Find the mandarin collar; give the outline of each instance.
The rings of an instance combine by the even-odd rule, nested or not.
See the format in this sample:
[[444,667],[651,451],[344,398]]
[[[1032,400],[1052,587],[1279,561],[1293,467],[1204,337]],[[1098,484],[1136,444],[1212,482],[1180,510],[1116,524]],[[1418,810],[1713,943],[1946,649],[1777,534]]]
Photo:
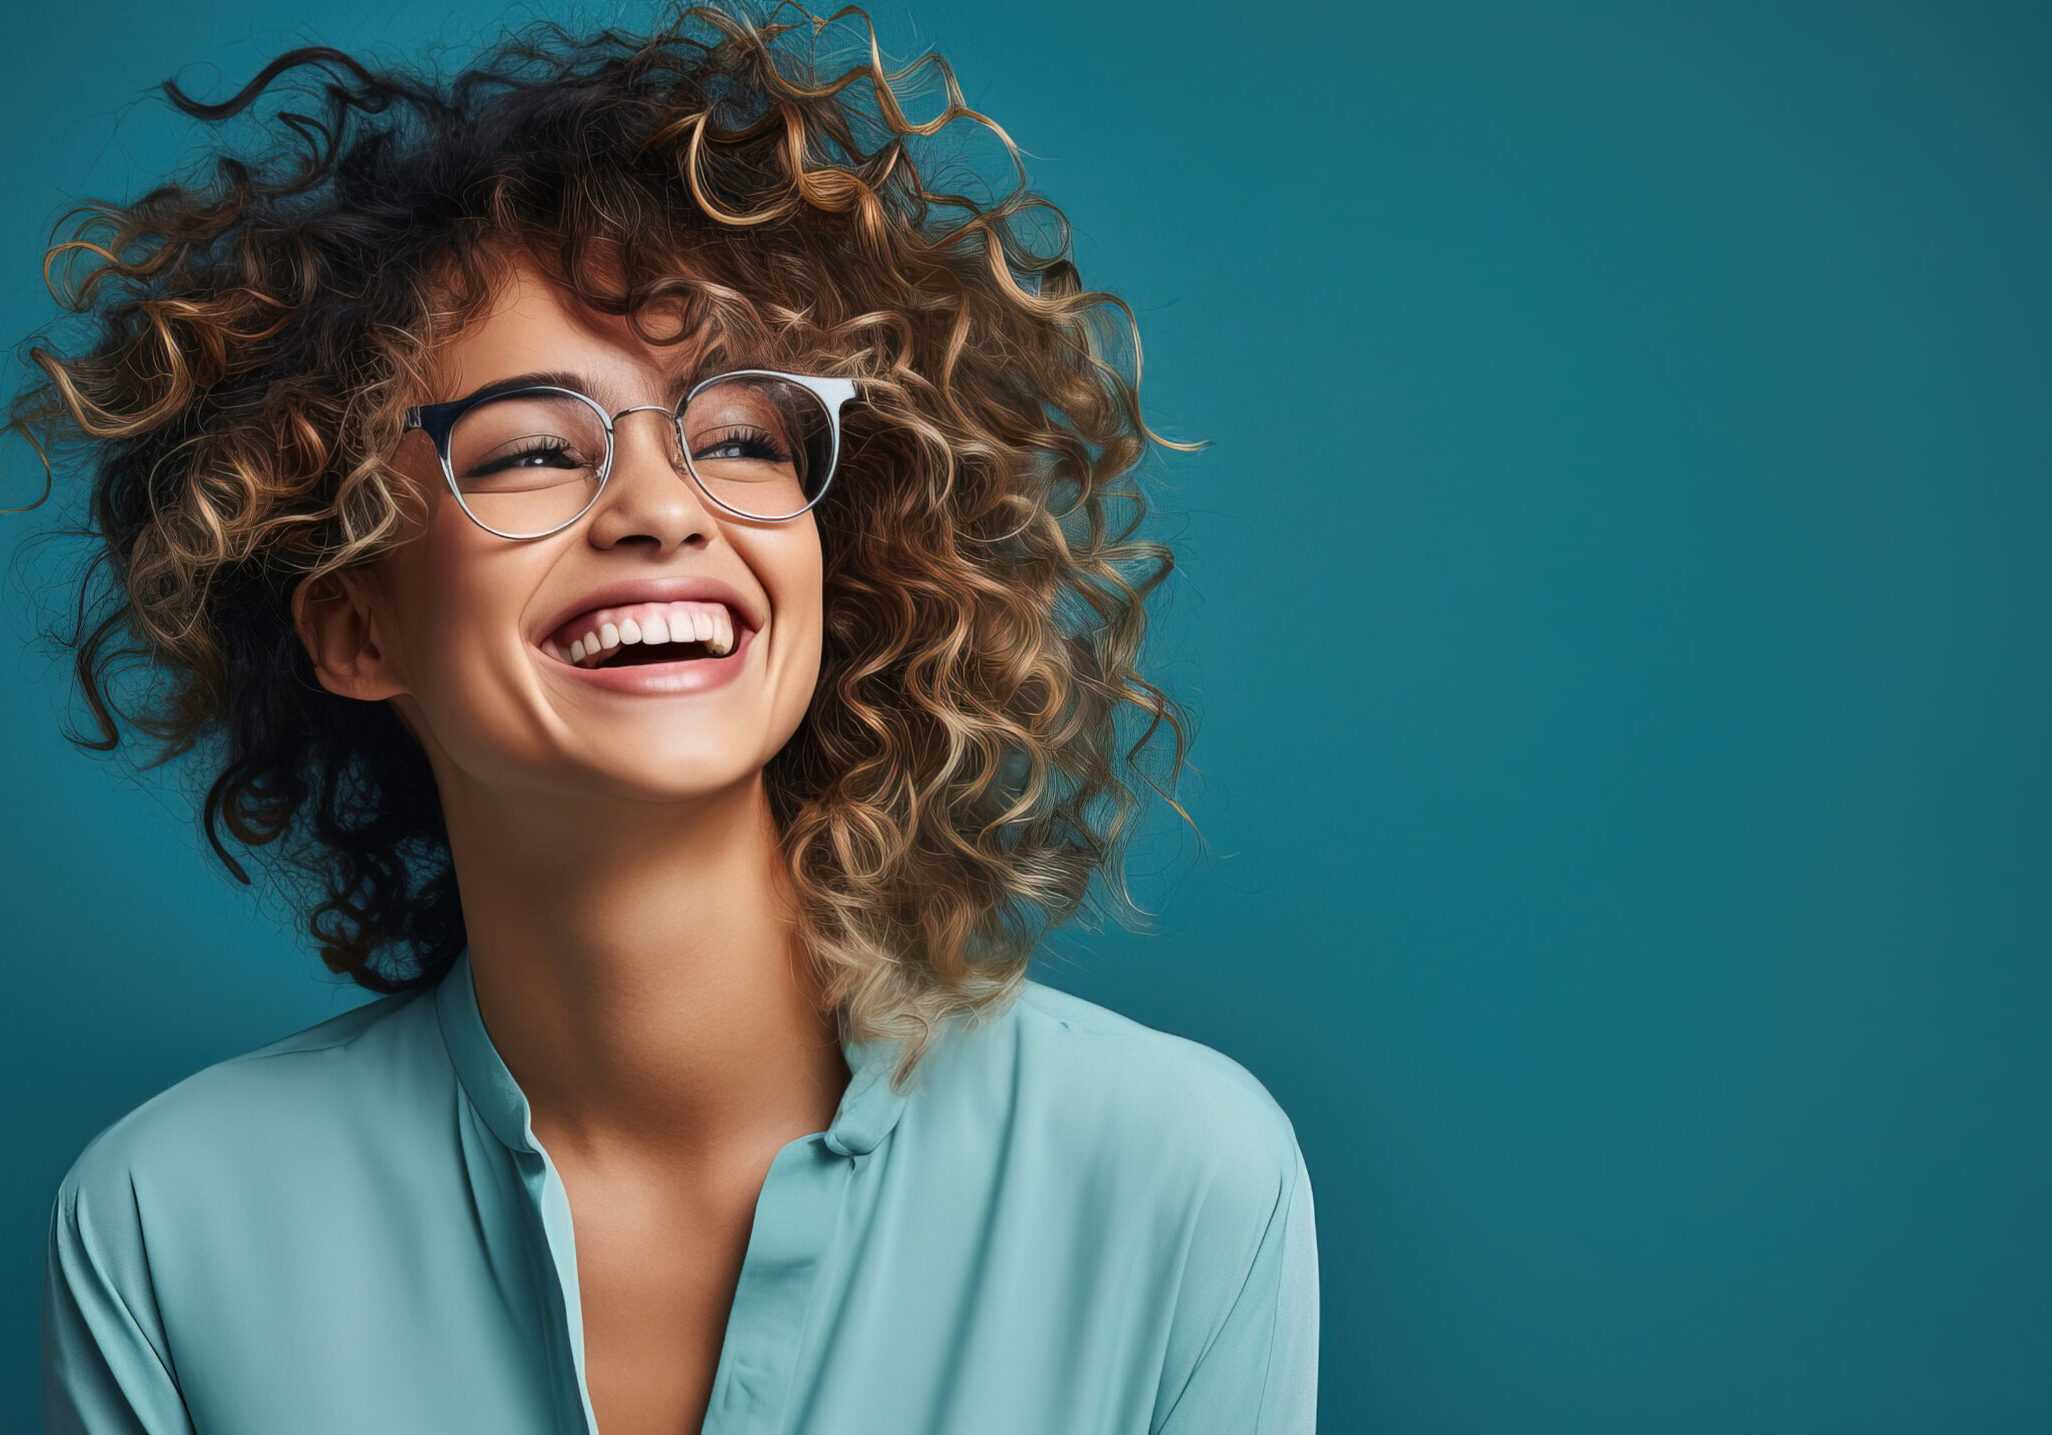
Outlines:
[[[514,1151],[540,1151],[532,1129],[530,1105],[485,1029],[475,994],[470,952],[467,944],[438,983],[435,996],[438,1018],[453,1065],[466,1092],[496,1138]],[[841,1044],[851,1078],[824,1137],[829,1149],[850,1157],[868,1154],[891,1132],[901,1113],[907,1096],[893,1091],[888,1078],[900,1052],[900,1041],[885,1036],[868,1042],[850,1041],[844,1033]]]

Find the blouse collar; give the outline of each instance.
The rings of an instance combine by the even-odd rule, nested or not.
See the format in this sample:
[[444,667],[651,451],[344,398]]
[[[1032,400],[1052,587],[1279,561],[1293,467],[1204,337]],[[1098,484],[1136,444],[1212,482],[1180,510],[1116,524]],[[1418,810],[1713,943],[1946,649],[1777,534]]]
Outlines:
[[[439,982],[435,996],[438,1018],[453,1065],[468,1096],[498,1140],[514,1150],[539,1151],[532,1127],[529,1103],[488,1035],[476,999],[468,945]],[[907,1097],[892,1090],[889,1077],[899,1054],[900,1041],[887,1037],[856,1043],[843,1035],[841,1045],[851,1078],[825,1136],[827,1146],[839,1155],[861,1156],[875,1149],[896,1125]]]

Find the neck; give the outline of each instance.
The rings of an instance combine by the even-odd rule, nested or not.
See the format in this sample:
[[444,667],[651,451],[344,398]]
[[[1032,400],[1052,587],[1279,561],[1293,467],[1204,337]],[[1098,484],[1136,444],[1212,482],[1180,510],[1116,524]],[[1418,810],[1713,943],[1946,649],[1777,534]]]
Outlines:
[[574,1156],[587,1164],[667,1162],[716,1167],[828,1127],[849,1079],[833,1012],[824,1008],[801,941],[761,773],[683,805],[580,798],[540,805],[526,792],[516,804],[469,783],[443,784],[445,812],[462,902],[479,1009],[494,1045],[529,1101],[534,1132],[553,1156]]

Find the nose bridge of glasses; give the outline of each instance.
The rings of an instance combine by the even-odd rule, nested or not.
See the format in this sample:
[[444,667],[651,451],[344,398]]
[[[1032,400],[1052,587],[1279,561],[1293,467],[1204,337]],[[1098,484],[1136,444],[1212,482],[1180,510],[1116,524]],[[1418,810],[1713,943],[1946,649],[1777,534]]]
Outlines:
[[645,411],[652,411],[664,414],[670,420],[666,426],[670,439],[675,443],[675,451],[671,458],[673,467],[682,462],[688,463],[684,450],[680,411],[677,407],[650,404],[635,406],[620,410],[612,416],[609,426],[616,431],[613,438],[614,460],[617,461],[619,443],[617,432],[619,421],[629,414]]

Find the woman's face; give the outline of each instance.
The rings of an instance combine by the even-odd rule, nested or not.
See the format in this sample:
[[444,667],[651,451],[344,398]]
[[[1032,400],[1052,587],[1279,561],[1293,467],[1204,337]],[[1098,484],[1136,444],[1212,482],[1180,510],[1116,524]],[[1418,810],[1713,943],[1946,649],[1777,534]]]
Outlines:
[[[417,429],[407,434],[395,464],[430,502],[428,522],[376,565],[372,578],[376,654],[350,679],[360,696],[393,698],[430,753],[445,788],[450,765],[473,785],[503,792],[525,788],[659,800],[686,798],[752,780],[796,731],[813,695],[819,671],[823,621],[822,551],[812,511],[785,522],[755,522],[733,516],[709,502],[681,465],[673,426],[663,413],[641,411],[616,418],[613,469],[594,506],[567,530],[539,539],[512,542],[480,528],[453,498],[431,440]],[[623,319],[588,311],[525,261],[514,264],[495,309],[438,355],[441,390],[423,402],[453,401],[498,380],[546,370],[568,375],[609,414],[643,404],[674,405],[697,358],[694,344],[647,345]],[[736,611],[731,657],[590,671],[570,658],[569,639],[588,625],[573,616],[666,596],[661,585],[714,584]],[[661,608],[671,626],[706,606]],[[659,586],[613,598],[605,591],[623,583]]]

